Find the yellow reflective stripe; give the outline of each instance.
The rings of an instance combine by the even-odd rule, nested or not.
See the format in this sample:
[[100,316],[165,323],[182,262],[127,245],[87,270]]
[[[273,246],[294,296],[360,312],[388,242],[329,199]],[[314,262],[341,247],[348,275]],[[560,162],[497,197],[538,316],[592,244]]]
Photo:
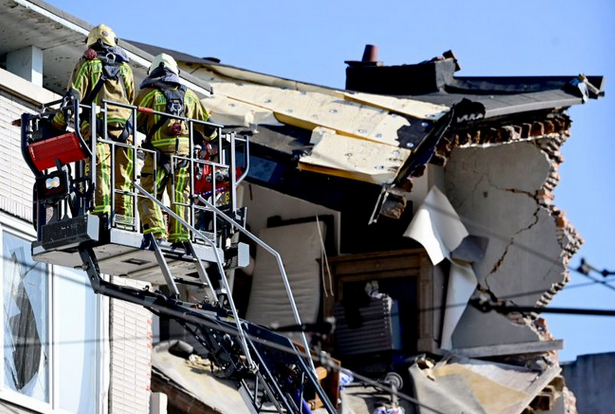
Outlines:
[[60,129],[62,129],[67,123],[63,111],[61,111],[56,114],[52,120],[52,124],[55,128]]
[[[159,195],[163,192],[164,188],[160,185],[166,176],[166,171],[158,165],[158,169],[156,172],[156,178],[154,184],[155,185],[154,192],[154,196],[160,199]],[[160,207],[154,203],[155,221],[159,223],[164,223],[164,219],[162,211]],[[166,233],[166,228],[165,231]]]
[[143,97],[139,103],[138,101],[138,105],[140,106],[147,107],[151,107],[151,101],[153,101],[153,99],[156,93],[156,90],[153,90],[151,91],[145,95]]
[[103,205],[110,206],[110,188],[111,185],[110,180],[110,165],[105,159],[107,155],[107,145],[103,144],[98,144],[97,146],[101,155],[99,158],[99,163],[98,167],[100,171],[102,179],[108,185],[104,186],[99,183],[102,189]]
[[134,77],[132,76],[132,72],[130,68],[125,62],[120,65],[120,71],[125,83],[127,96],[126,97],[127,100],[132,101],[134,97]]
[[[181,203],[185,203],[186,200],[183,199],[183,191],[186,181],[186,168],[180,168],[176,173],[176,181],[174,189],[176,202]],[[176,213],[181,219],[185,220],[185,208],[182,206],[177,206]],[[181,225],[176,220],[176,227],[173,231],[177,232],[181,231]]]
[[[130,179],[125,180],[124,184],[121,188],[122,191],[128,192],[132,191],[132,178],[134,161],[133,160],[133,153],[131,150],[127,150],[127,157],[126,172],[125,170],[126,175]],[[126,216],[132,217],[132,203],[133,197],[129,194],[123,194],[122,199]]]
[[[187,185],[187,181],[189,177],[188,170],[188,166],[179,168],[176,172],[176,181],[174,189],[176,203],[185,203],[189,200],[184,200],[184,190]],[[176,220],[174,220],[174,229],[170,229],[172,232],[170,236],[171,240],[175,239],[176,241],[188,239],[188,233],[183,224]],[[187,221],[186,212],[186,207],[176,204],[174,211],[182,220]]]
[[178,242],[185,241],[189,240],[189,236],[188,233],[173,233],[169,235],[169,241],[174,242]]
[[143,233],[144,234],[157,233],[164,234],[162,235],[166,234],[166,230],[164,228],[160,227],[151,227],[149,228],[144,230]]
[[82,93],[81,89],[83,81],[86,77],[85,73],[87,66],[89,66],[87,62],[85,62],[79,69],[75,78],[73,82],[73,87],[81,93]]
[[[138,111],[137,116],[137,123],[140,127],[144,127],[147,133],[149,133],[149,129],[156,123],[156,117],[155,113],[151,118],[146,114]],[[135,105],[146,108],[154,108],[153,104],[156,90],[152,90],[143,95],[139,95]],[[149,123],[150,120],[153,120],[153,123]]]
[[129,118],[119,117],[107,117],[107,123],[111,123],[113,122],[120,123],[124,124],[127,120]]
[[98,206],[95,206],[92,211],[96,214],[101,213],[110,213],[110,206],[108,205],[102,205]]
[[180,140],[180,143],[184,141],[188,142],[189,138],[187,137],[176,137],[178,138],[173,138],[161,139],[153,140],[152,143],[153,146],[158,147],[170,145],[175,145],[176,141],[176,140]]

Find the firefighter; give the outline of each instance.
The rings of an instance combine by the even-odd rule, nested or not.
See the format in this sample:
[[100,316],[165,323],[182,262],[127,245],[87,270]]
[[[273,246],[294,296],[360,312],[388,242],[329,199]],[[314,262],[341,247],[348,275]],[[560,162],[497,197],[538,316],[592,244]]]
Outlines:
[[[100,24],[90,31],[86,39],[87,49],[74,67],[64,99],[65,107],[69,109],[73,98],[85,105],[95,104],[102,107],[102,101],[106,100],[126,104],[132,104],[135,94],[133,72],[128,64],[129,59],[125,51],[118,46],[118,40],[113,30],[104,24]],[[116,223],[132,225],[132,197],[125,192],[131,190],[131,180],[134,164],[131,149],[115,145],[115,166],[114,170],[115,180],[115,188],[123,192],[115,192],[115,215]],[[99,141],[96,146],[96,180],[92,213],[107,217],[111,215],[111,203],[112,185],[110,181],[111,161],[111,145]],[[107,138],[117,142],[132,143],[132,128],[129,121],[132,110],[108,103],[107,120]],[[85,110],[81,113],[80,124],[81,133],[85,138],[90,138],[90,112]],[[61,110],[52,120],[52,126],[58,129],[64,129],[67,123],[66,112]],[[101,136],[103,129],[103,114],[99,113],[96,127],[97,135]],[[85,174],[90,175],[91,164],[87,162]]]
[[[187,221],[190,192],[190,179],[189,162],[185,159],[174,159],[172,166],[172,155],[187,157],[190,155],[190,136],[187,123],[176,118],[140,111],[137,116],[138,130],[144,133],[146,138],[142,146],[150,151],[145,151],[145,158],[140,177],[141,187],[161,201],[165,190],[171,202],[171,210],[181,218]],[[162,53],[154,58],[148,72],[148,76],[141,84],[135,105],[178,116],[203,121],[208,121],[210,116],[194,92],[180,82],[178,65],[171,55]],[[189,240],[189,230],[173,217],[170,216],[167,230],[160,207],[147,197],[140,197],[138,207],[144,234],[152,234],[157,241],[165,240],[176,245]],[[216,130],[206,125],[193,123],[193,136],[207,141],[216,137]]]

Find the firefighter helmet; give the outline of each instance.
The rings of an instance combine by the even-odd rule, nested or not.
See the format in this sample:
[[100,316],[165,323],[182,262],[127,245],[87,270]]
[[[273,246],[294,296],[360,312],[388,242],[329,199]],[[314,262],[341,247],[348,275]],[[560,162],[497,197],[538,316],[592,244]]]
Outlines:
[[151,74],[151,72],[161,66],[165,67],[168,70],[172,72],[177,75],[179,75],[180,71],[178,67],[177,63],[173,57],[165,53],[161,53],[153,59],[147,74]]
[[91,30],[87,37],[86,43],[89,47],[100,40],[100,41],[108,46],[117,46],[118,40],[115,34],[111,28],[103,24],[100,24]]

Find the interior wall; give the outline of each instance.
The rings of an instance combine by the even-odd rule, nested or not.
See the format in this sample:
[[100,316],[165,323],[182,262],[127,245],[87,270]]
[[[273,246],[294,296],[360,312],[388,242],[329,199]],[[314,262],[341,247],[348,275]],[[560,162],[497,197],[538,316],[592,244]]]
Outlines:
[[255,184],[249,183],[242,183],[242,190],[241,205],[247,207],[247,221],[250,232],[258,236],[261,230],[267,227],[267,218],[274,216],[279,216],[284,220],[295,219],[307,217],[330,215],[334,215],[334,244],[336,252],[339,251],[340,230],[341,214],[334,210],[277,192]]
[[407,199],[412,202],[413,213],[417,211],[415,210],[422,204],[430,190],[434,185],[441,189],[444,189],[446,184],[445,172],[443,167],[437,166],[429,163],[423,175],[419,177],[414,177],[412,180],[413,185],[412,190],[408,195]]

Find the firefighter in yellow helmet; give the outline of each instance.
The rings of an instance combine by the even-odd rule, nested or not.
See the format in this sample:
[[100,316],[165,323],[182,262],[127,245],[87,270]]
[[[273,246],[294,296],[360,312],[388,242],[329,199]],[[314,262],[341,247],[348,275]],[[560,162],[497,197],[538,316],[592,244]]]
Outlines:
[[[189,132],[187,123],[176,118],[139,111],[137,118],[138,130],[144,133],[146,137],[143,147],[154,152],[146,151],[140,181],[142,187],[160,201],[165,191],[171,201],[171,210],[183,219],[187,220],[190,189],[190,178],[189,163],[185,160],[175,160],[175,165],[171,165],[171,155],[188,156],[190,151]],[[141,84],[135,105],[186,118],[207,121],[210,116],[194,92],[181,83],[179,76],[180,71],[176,62],[172,56],[162,53],[154,58],[148,72],[148,76]],[[138,206],[144,234],[151,234],[158,240],[167,240],[175,244],[189,240],[189,230],[174,218],[170,216],[167,230],[160,207],[147,197],[141,197]],[[193,123],[193,137],[200,141],[213,139],[216,135],[216,130],[206,125]],[[154,156],[156,160],[156,171],[154,167]]]
[[[100,24],[91,30],[86,40],[87,49],[74,67],[65,98],[66,103],[75,98],[85,105],[97,104],[101,108],[104,100],[127,104],[132,104],[135,96],[135,89],[132,69],[128,66],[129,59],[125,51],[118,46],[118,41],[113,30],[104,24]],[[111,196],[115,192],[115,218],[117,223],[132,223],[132,197],[125,192],[132,190],[131,181],[134,163],[131,149],[115,145],[115,167],[114,171],[115,183],[110,182],[112,145],[100,142],[96,146],[96,170],[94,200],[91,213],[102,215],[111,215]],[[131,109],[108,103],[107,112],[107,138],[120,143],[131,143],[133,131],[129,121],[132,113]],[[90,138],[90,112],[86,110],[80,114],[80,128],[84,137]],[[60,129],[66,128],[65,112],[59,112],[51,122],[54,127]],[[103,114],[100,112],[96,127],[97,135],[101,136],[103,132]],[[91,165],[86,165],[86,175],[91,173]]]

